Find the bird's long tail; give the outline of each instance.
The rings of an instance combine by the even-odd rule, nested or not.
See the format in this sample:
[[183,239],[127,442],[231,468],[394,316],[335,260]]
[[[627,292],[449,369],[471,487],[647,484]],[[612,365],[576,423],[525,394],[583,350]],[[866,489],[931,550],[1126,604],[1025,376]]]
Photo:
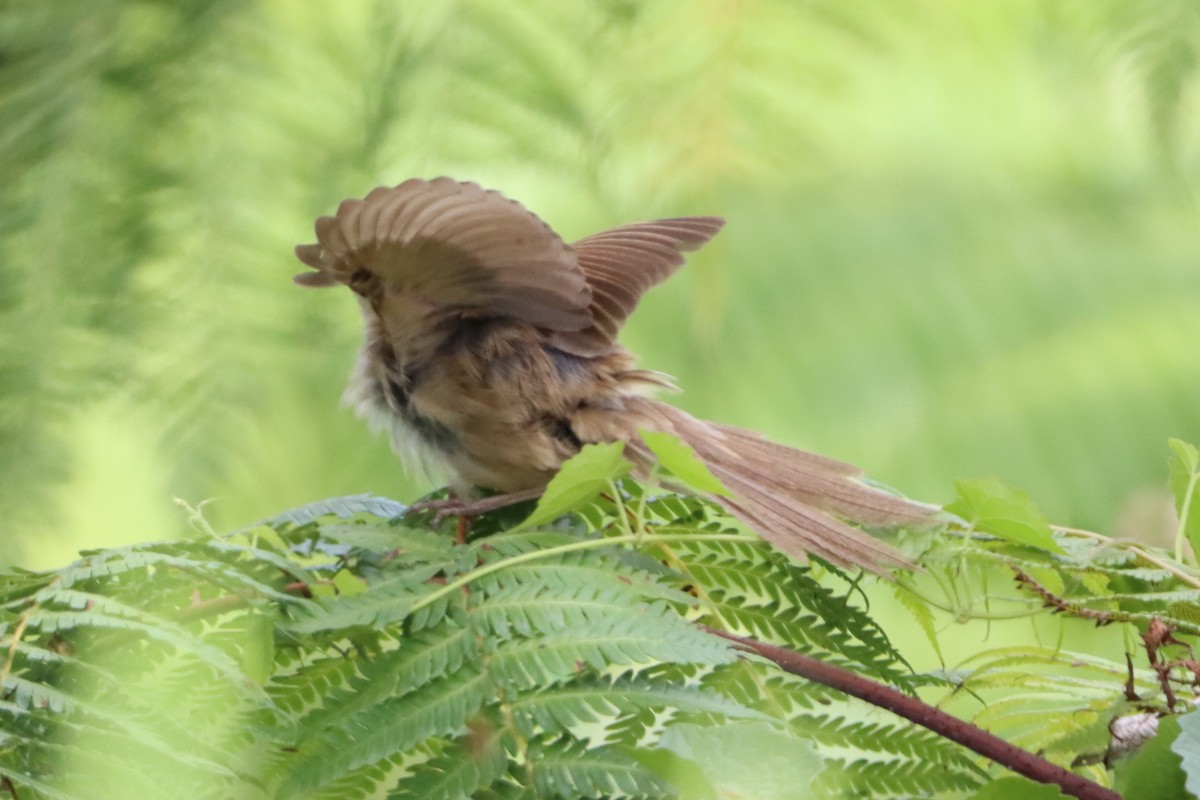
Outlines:
[[[810,552],[838,565],[865,568],[884,575],[890,567],[912,566],[908,560],[891,546],[848,524],[845,520],[865,525],[926,526],[933,522],[938,509],[885,493],[856,480],[862,471],[846,463],[774,443],[751,431],[699,420],[672,406],[646,398],[629,398],[647,427],[672,433],[690,445],[733,495],[714,499],[777,547],[797,557]],[[634,454],[649,458],[649,452],[638,439],[630,439],[629,446]]]

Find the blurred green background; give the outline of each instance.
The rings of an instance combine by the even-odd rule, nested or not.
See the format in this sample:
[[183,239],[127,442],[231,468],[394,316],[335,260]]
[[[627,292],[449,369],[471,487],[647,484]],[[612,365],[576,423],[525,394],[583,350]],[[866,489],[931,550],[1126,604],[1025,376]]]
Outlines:
[[994,474],[1029,490],[1056,521],[1152,536],[1163,526],[1166,436],[1200,440],[1200,252],[1196,204],[1200,162],[1200,8],[1191,0],[893,0],[850,4],[841,0],[460,0],[456,2],[228,0],[20,1],[0,4],[0,564],[56,566],[81,549],[177,535],[190,523],[174,498],[200,505],[212,526],[224,530],[324,496],[371,491],[408,500],[431,483],[405,477],[384,440],[372,436],[338,401],[361,331],[351,293],[295,288],[292,245],[312,240],[312,219],[379,184],[443,174],[476,181],[521,200],[570,240],[621,222],[688,213],[724,214],[730,224],[679,276],[647,298],[623,339],[651,366],[678,376],[686,409],[864,465],[873,476],[929,501],[949,499],[955,478]]

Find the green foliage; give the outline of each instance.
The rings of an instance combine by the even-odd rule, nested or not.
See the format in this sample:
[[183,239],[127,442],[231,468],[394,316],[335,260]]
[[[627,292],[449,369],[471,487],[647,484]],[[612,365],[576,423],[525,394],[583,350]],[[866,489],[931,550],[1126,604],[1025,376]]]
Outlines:
[[1180,757],[1183,770],[1186,776],[1186,788],[1193,796],[1200,797],[1200,714],[1191,714],[1179,719],[1180,732],[1171,744],[1172,750]]
[[576,458],[571,460],[548,484],[534,511],[522,525],[528,527],[543,525],[552,521],[589,498],[632,469],[630,462],[622,457],[624,445],[620,441],[607,444],[593,444],[585,446]]
[[1185,541],[1190,545],[1193,556],[1193,564],[1200,558],[1200,501],[1195,500],[1200,491],[1200,450],[1196,446],[1177,439],[1171,439],[1168,443],[1172,452],[1170,463],[1170,485],[1174,495],[1179,526],[1175,544],[1175,560],[1183,560],[1184,545]]
[[661,798],[699,782],[722,788],[742,779],[714,773],[704,750],[762,737],[784,757],[792,744],[808,751],[813,768],[851,776],[864,768],[845,754],[886,753],[904,767],[905,781],[879,778],[879,786],[930,788],[978,783],[980,771],[971,759],[910,728],[861,724],[853,707],[755,661],[739,660],[728,642],[704,631],[695,621],[808,648],[882,680],[903,684],[910,674],[886,638],[849,596],[826,586],[701,501],[614,483],[621,473],[597,447],[559,475],[557,493],[535,515],[571,496],[591,523],[552,528],[524,523],[462,544],[391,516],[392,507],[376,498],[348,498],[281,515],[271,523],[229,536],[97,551],[54,573],[9,575],[3,579],[4,704],[0,708],[0,769],[24,797],[126,797],[161,784],[169,797],[447,797],[500,796]]
[[[171,498],[219,498],[205,513],[223,531],[315,498],[368,491],[410,499],[430,484],[403,478],[383,443],[334,408],[362,331],[352,299],[294,288],[292,246],[311,237],[313,218],[379,184],[444,173],[480,181],[522,200],[570,239],[627,221],[690,213],[724,214],[729,226],[676,277],[647,297],[624,337],[648,366],[678,375],[688,410],[858,463],[916,497],[940,498],[954,476],[992,474],[1030,488],[1055,520],[1106,529],[1140,487],[1161,484],[1160,439],[1200,436],[1190,388],[1200,383],[1195,221],[1198,18],[1191,0],[990,0],[952,5],[766,0],[730,7],[726,0],[461,0],[443,3],[213,1],[5,2],[0,18],[0,424],[0,563],[57,567],[81,548],[145,540],[180,527]],[[1158,534],[1155,516],[1130,528]]]
[[1049,522],[1027,494],[1003,485],[997,478],[957,481],[957,498],[945,507],[947,511],[959,515],[977,530],[995,535],[1011,543],[1028,545],[1040,549],[1062,552],[1060,546],[1054,542]]
[[[1019,577],[1011,599],[1143,635],[1150,661],[1143,667],[1050,645],[997,647],[937,674],[914,673],[864,605],[859,577],[819,564],[797,565],[736,525],[711,503],[630,482],[609,448],[590,448],[558,475],[554,493],[531,512],[535,520],[575,505],[573,517],[551,525],[523,522],[519,511],[481,519],[464,545],[379,498],[357,496],[315,504],[235,534],[96,551],[56,572],[6,574],[0,584],[0,787],[29,798],[161,796],[229,798],[716,797],[732,793],[765,798],[962,796],[1002,773],[934,733],[876,714],[818,684],[802,681],[759,659],[745,658],[704,626],[781,644],[909,692],[944,693],[942,705],[964,708],[976,724],[1106,783],[1113,721],[1130,712],[1180,713],[1195,699],[1189,677],[1200,583],[1189,567],[1137,547],[1059,529],[1046,549],[1022,537],[988,536],[983,524],[913,539],[930,574],[925,581],[907,578],[895,588],[935,641],[940,601],[919,595],[929,585],[963,598],[997,564]],[[1171,737],[1160,733],[1157,743],[1118,765],[1131,786],[1146,769],[1182,786],[1196,768],[1187,752],[1171,763]],[[993,484],[985,500],[988,519],[1028,519],[1034,512],[1023,495]],[[978,484],[964,484],[973,495],[959,504],[981,508]],[[1191,736],[1193,715],[1185,718],[1180,742]],[[1159,729],[1180,730],[1167,715]]]
[[1028,800],[1059,800],[1064,797],[1056,787],[1040,784],[1021,777],[1009,777],[990,782],[970,797],[970,800],[1007,800],[1014,797],[1019,796]]
[[639,434],[653,453],[660,466],[680,481],[684,487],[693,491],[727,496],[731,493],[723,484],[696,455],[691,447],[671,435],[642,429]]
[[1190,800],[1185,784],[1186,776],[1181,767],[1180,756],[1171,749],[1180,732],[1179,720],[1170,718],[1160,721],[1157,734],[1125,762],[1121,763],[1117,771],[1117,786],[1125,800]]

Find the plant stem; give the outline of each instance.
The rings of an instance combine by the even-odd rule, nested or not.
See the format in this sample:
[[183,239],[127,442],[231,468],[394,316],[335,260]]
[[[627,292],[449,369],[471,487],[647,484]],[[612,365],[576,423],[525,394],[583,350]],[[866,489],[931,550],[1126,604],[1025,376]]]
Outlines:
[[1200,588],[1200,577],[1193,575],[1181,567],[1159,558],[1133,543],[1122,542],[1095,532],[1083,529],[1062,526],[1052,525],[1052,529],[1057,532],[1076,535],[1114,545],[1119,545],[1133,553],[1144,561],[1171,573],[1181,581],[1195,588]]
[[415,602],[410,611],[414,612],[435,602],[444,596],[486,575],[514,565],[571,552],[593,549],[619,544],[651,543],[687,539],[697,541],[760,541],[758,537],[741,534],[709,534],[633,533],[617,536],[584,540],[568,544],[534,550],[487,564],[468,572]]
[[982,729],[890,687],[782,647],[702,626],[711,633],[737,643],[744,649],[769,660],[787,672],[830,687],[889,711],[930,730],[1035,781],[1058,785],[1062,792],[1082,800],[1122,800],[1117,793],[1001,739]]
[[6,680],[11,672],[15,659],[16,651],[21,638],[28,624],[31,614],[36,610],[37,606],[35,605],[22,614],[13,632],[4,663],[0,668],[0,685]]
[[[1176,561],[1183,562],[1183,547],[1186,540],[1186,531],[1190,513],[1191,504],[1197,488],[1197,481],[1200,477],[1200,471],[1193,469],[1190,476],[1182,505],[1179,511],[1179,518],[1175,541],[1175,549],[1174,556]],[[1198,552],[1195,556],[1200,557]]]

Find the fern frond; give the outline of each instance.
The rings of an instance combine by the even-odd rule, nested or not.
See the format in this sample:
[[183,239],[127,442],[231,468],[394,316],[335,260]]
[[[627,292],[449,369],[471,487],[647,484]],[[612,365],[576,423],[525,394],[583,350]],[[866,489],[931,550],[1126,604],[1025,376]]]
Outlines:
[[816,653],[823,652],[888,683],[902,684],[911,672],[904,668],[902,657],[875,622],[844,595],[839,595],[814,580],[807,568],[795,566],[775,552],[751,542],[682,541],[671,548],[687,578],[701,591],[704,601],[700,606],[704,621],[720,629],[732,623],[751,636]]
[[700,685],[714,690],[778,720],[789,720],[804,712],[820,706],[825,706],[841,697],[834,691],[822,685],[769,669],[763,665],[748,661],[741,661],[736,663],[717,667],[700,678]]
[[504,729],[498,725],[478,721],[469,736],[455,741],[435,757],[414,767],[413,774],[397,783],[394,790],[387,795],[388,800],[470,800],[475,797],[478,790],[491,786],[508,769],[508,759],[503,745]]
[[284,628],[292,633],[300,635],[360,628],[366,629],[386,626],[401,621],[410,615],[415,604],[427,595],[432,594],[438,587],[428,582],[443,570],[440,565],[428,565],[410,569],[399,575],[391,575],[373,585],[370,592],[351,596],[342,595],[329,598],[318,598],[295,608],[291,619],[284,623]]
[[818,776],[813,787],[813,794],[818,797],[842,798],[851,792],[859,796],[880,797],[929,797],[941,792],[965,792],[978,787],[981,782],[979,777],[959,771],[937,768],[931,769],[919,762],[896,760],[881,761],[828,759],[824,770]]
[[515,715],[529,718],[525,733],[531,735],[535,726],[550,732],[576,730],[581,723],[591,723],[641,709],[672,710],[697,713],[702,712],[732,718],[769,719],[765,715],[724,696],[696,687],[664,685],[660,682],[637,677],[619,677],[611,679],[584,677],[567,684],[520,695],[509,704]]
[[408,507],[394,500],[369,494],[358,494],[319,500],[296,508],[262,521],[259,524],[277,527],[287,524],[299,527],[313,522],[323,517],[334,516],[343,519],[348,519],[361,513],[388,520],[403,516]]
[[45,606],[62,605],[71,610],[55,611],[44,606],[28,616],[28,627],[44,634],[52,634],[94,628],[130,632],[167,644],[179,651],[187,653],[221,673],[239,682],[245,677],[241,666],[224,651],[204,641],[181,626],[106,596],[69,589],[56,589],[39,592],[39,599]]
[[603,550],[564,553],[556,558],[516,564],[503,570],[503,574],[491,573],[474,584],[484,592],[517,585],[532,589],[563,590],[584,586],[603,587],[608,594],[622,593],[627,598],[657,598],[690,605],[695,599],[659,581],[661,576],[641,569],[644,565],[641,559],[624,558]]
[[63,713],[73,710],[77,704],[74,698],[66,692],[55,687],[30,680],[20,675],[10,674],[0,684],[7,698],[20,708],[27,711],[34,710],[46,710],[56,713]]
[[357,768],[404,752],[431,737],[462,734],[468,717],[477,711],[495,689],[491,676],[474,668],[467,667],[426,684],[407,694],[380,702],[368,711],[352,718],[352,724],[336,727],[320,734],[319,738],[303,741],[297,751],[297,767],[284,785],[288,793],[294,793],[303,787],[321,786]]
[[600,670],[610,667],[653,663],[659,661],[712,665],[729,663],[736,660],[735,653],[723,641],[704,633],[683,621],[662,603],[649,603],[637,608],[624,608],[599,618],[586,618],[579,624],[567,629],[546,632],[536,637],[505,642],[498,646],[489,663],[489,669],[502,684],[518,687],[549,685],[577,674],[584,665]]
[[930,767],[947,767],[984,777],[987,773],[978,766],[975,758],[963,748],[927,730],[916,727],[854,721],[823,714],[814,716],[802,715],[794,718],[791,724],[796,732],[826,748],[851,748],[860,752],[902,756]]
[[445,625],[433,630],[418,632],[404,638],[397,647],[374,656],[353,661],[342,659],[346,664],[355,664],[355,672],[336,686],[326,686],[321,693],[321,704],[297,723],[299,728],[312,733],[340,726],[361,727],[353,718],[357,715],[373,713],[378,704],[410,692],[431,682],[440,676],[459,672],[468,661],[474,661],[478,655],[476,635],[468,628]]
[[0,776],[10,781],[13,785],[27,788],[38,793],[38,797],[47,800],[75,800],[74,796],[62,792],[45,782],[31,775],[28,765],[21,763],[16,764],[12,763],[7,753],[0,749]]
[[98,580],[113,579],[131,571],[149,571],[168,567],[230,591],[243,592],[284,602],[295,602],[297,598],[281,590],[265,578],[264,568],[276,567],[287,574],[298,570],[299,565],[261,549],[236,547],[213,541],[202,544],[186,542],[129,546],[86,555],[57,574],[57,586],[66,589]]
[[397,754],[378,761],[355,768],[315,790],[303,796],[308,800],[377,800],[385,795],[407,771],[408,764],[411,760],[411,754]]
[[452,537],[430,530],[375,521],[366,523],[322,525],[320,529],[321,539],[348,546],[358,551],[365,551],[387,557],[394,562],[408,566],[431,563],[444,564],[455,561],[455,543]]
[[562,738],[556,740],[540,741],[531,744],[528,757],[538,792],[543,796],[573,800],[585,798],[643,798],[655,800],[677,796],[674,787],[616,748],[605,746],[587,748],[583,742]]

